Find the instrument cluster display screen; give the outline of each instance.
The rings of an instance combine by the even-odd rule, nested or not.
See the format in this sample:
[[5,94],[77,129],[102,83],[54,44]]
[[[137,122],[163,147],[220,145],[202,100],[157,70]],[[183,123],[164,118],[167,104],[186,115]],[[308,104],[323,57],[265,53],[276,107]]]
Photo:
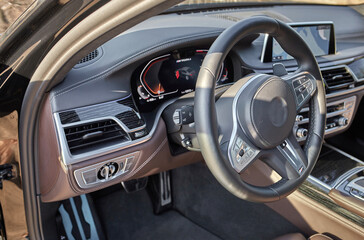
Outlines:
[[[141,108],[146,107],[153,103],[157,103],[167,99],[180,96],[194,91],[197,79],[201,65],[208,50],[189,50],[191,51],[175,52],[154,58],[144,65],[140,73],[137,77],[134,92],[136,92],[136,98]],[[223,63],[216,84],[218,86],[233,82],[233,69],[230,58],[227,58]]]

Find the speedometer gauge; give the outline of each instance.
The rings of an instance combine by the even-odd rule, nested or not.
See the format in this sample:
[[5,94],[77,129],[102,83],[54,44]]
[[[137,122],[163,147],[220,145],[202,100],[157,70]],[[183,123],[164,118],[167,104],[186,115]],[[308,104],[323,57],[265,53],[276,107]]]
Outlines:
[[[135,88],[136,92],[139,96],[139,103],[143,105],[144,104],[162,100],[163,99],[179,96],[194,91],[197,79],[201,65],[208,51],[209,50],[186,50],[182,51],[174,51],[171,53],[157,57],[151,60],[142,67]],[[218,78],[216,85],[222,85],[230,83],[233,81],[233,70],[232,65],[229,61],[225,60],[221,67],[221,71]]]

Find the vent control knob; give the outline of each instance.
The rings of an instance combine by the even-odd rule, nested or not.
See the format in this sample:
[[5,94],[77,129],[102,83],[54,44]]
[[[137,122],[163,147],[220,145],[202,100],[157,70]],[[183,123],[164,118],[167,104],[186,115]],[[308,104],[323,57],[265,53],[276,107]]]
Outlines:
[[344,126],[348,125],[348,118],[344,117],[340,117],[338,120],[338,125],[340,126]]
[[297,129],[296,133],[296,137],[301,138],[307,137],[308,131],[308,130],[304,128],[300,128],[298,129]]

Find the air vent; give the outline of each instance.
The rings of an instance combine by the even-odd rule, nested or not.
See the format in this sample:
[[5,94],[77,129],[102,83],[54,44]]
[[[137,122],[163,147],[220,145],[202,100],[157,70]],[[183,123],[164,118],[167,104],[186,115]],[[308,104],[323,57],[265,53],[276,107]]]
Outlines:
[[67,124],[76,122],[80,121],[80,119],[77,113],[75,112],[77,111],[72,110],[71,111],[67,111],[59,113],[60,119],[62,124]]
[[133,109],[136,111],[137,111],[137,110],[133,101],[132,97],[128,97],[128,98],[123,99],[117,102],[120,104],[124,105]]
[[349,88],[350,85],[354,83],[354,80],[351,74],[346,67],[342,66],[342,67],[335,68],[323,70],[321,71],[322,73],[323,78],[326,83],[328,90],[336,90]]
[[115,116],[120,120],[130,129],[134,129],[140,127],[141,127],[145,124],[143,120],[144,119],[140,119],[137,114],[133,111],[127,111],[117,115]]
[[111,120],[104,120],[100,121],[97,121],[76,126],[68,127],[64,129],[65,134],[66,138],[71,154],[78,154],[82,153],[86,151],[98,149],[107,146],[111,144],[116,144],[124,142],[130,139],[127,135],[115,121]]
[[99,53],[98,49],[95,49],[95,50],[91,52],[86,56],[79,61],[78,64],[81,64],[92,60],[96,58],[99,54]]

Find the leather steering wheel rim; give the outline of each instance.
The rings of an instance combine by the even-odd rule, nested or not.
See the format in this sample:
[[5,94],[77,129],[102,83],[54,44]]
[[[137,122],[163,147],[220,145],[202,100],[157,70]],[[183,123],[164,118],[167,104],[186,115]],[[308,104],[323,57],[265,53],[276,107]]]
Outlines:
[[[216,39],[210,48],[202,64],[196,85],[194,109],[197,136],[202,154],[208,167],[220,184],[233,194],[242,199],[254,202],[269,202],[278,200],[290,194],[302,184],[311,172],[317,160],[322,146],[326,117],[326,101],[324,87],[322,80],[322,76],[315,58],[307,45],[297,32],[286,24],[278,20],[266,17],[254,17],[239,22],[228,28]],[[309,100],[309,112],[310,120],[308,133],[303,152],[307,158],[307,165],[302,173],[299,177],[292,179],[283,178],[275,184],[265,187],[254,186],[241,180],[239,173],[234,170],[221,147],[219,140],[219,126],[217,118],[215,98],[215,93],[216,77],[225,58],[234,45],[243,38],[252,34],[259,34],[264,33],[273,36],[287,53],[294,57],[298,64],[298,68],[295,74],[306,72],[312,76],[316,88]]]

